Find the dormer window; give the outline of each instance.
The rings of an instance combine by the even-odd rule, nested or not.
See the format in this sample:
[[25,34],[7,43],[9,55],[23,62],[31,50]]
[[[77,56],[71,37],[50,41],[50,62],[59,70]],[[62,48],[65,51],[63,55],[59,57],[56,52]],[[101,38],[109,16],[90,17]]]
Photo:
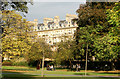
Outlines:
[[48,25],[48,28],[50,28],[50,25]]
[[62,26],[62,24],[58,24],[60,25],[61,28]]
[[75,22],[71,21],[72,25],[74,25],[74,23]]
[[38,25],[38,30],[40,30],[40,27]]

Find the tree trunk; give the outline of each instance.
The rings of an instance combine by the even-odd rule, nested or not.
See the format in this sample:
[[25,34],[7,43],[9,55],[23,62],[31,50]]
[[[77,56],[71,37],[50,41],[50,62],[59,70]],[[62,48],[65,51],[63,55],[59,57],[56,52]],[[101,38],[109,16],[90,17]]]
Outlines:
[[71,60],[69,60],[70,64],[70,70],[72,70],[72,65]]
[[87,43],[86,52],[86,60],[85,71],[85,75],[86,77],[87,69],[87,59],[88,49],[88,45]]
[[43,78],[44,76],[44,56],[43,54],[42,66],[42,74],[41,74]]
[[37,70],[39,70],[40,69],[41,61],[40,59],[37,64]]
[[41,69],[41,62],[42,60],[40,58],[39,63]]

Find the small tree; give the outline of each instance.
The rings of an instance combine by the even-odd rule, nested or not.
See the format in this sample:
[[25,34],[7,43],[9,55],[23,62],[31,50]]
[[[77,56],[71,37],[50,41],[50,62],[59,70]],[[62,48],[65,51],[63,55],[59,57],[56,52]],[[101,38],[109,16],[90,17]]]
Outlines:
[[54,55],[55,61],[57,64],[61,64],[62,61],[69,61],[70,65],[70,70],[72,67],[72,63],[71,63],[74,59],[74,55],[75,45],[75,41],[67,40],[68,41],[58,43],[56,47],[57,47],[57,51],[54,52]]
[[[40,65],[41,59],[42,61],[42,71],[44,67],[44,59],[46,58],[50,58],[52,53],[50,45],[45,42],[44,39],[41,39],[39,38],[37,39],[36,40],[32,45],[29,51],[29,53],[28,51],[25,55],[25,57],[28,61],[35,60],[39,60],[38,64]],[[43,70],[42,72],[42,77],[43,75]]]

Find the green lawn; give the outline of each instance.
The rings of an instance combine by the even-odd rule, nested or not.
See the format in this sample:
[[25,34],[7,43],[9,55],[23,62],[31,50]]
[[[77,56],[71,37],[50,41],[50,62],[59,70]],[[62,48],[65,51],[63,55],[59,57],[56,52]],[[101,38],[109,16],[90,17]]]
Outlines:
[[36,69],[31,67],[18,66],[2,66],[2,69],[13,70],[19,70],[28,71],[32,71]]
[[[2,67],[3,71],[3,75],[1,75],[5,78],[6,77],[13,77],[11,78],[15,77],[13,78],[18,77],[23,77],[19,79],[21,79],[25,78],[24,77],[28,79],[28,77],[32,77],[31,78],[33,77],[34,79],[42,77],[41,76],[41,70],[36,70],[35,68],[25,67],[11,66],[4,66]],[[90,78],[86,77],[84,75],[84,71],[82,70],[81,72],[69,71],[62,69],[63,70],[58,69],[55,71],[47,71],[45,68],[44,73],[45,74],[44,77],[69,77],[73,78],[73,77],[77,78],[80,77],[78,78],[90,79],[91,78],[92,79],[97,79],[94,77],[95,78],[88,77]],[[116,72],[112,73],[108,72],[110,73],[107,73],[103,72],[105,73],[101,72],[102,73],[98,72],[100,73],[96,72],[88,72],[87,75],[90,76],[117,76],[115,77],[120,76],[120,73]],[[120,78],[97,78],[98,79],[120,79]],[[9,71],[4,71],[4,70],[8,70]]]

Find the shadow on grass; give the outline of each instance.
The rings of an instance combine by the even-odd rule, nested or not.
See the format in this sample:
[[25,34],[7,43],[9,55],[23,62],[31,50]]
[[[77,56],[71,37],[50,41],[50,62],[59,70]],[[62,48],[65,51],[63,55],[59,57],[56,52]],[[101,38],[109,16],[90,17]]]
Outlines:
[[106,78],[94,77],[42,77],[44,78],[40,77],[35,78],[31,77],[23,77],[21,78],[16,77],[12,78],[1,78],[4,79],[120,79],[120,78]]
[[[116,74],[115,75],[117,74],[120,75],[120,73],[115,72],[117,73],[112,73],[108,72],[100,73],[92,72],[94,73],[87,73],[87,75],[96,74],[94,75],[99,74],[105,75],[105,74],[109,75],[114,74],[112,75]],[[86,73],[80,73],[82,72],[78,73],[80,72],[73,74],[75,75],[84,75]]]
[[114,74],[120,76],[120,72],[116,72],[112,73],[108,72],[103,72],[105,73],[99,73],[102,74],[110,74],[108,75]]
[[35,71],[35,69],[4,69],[7,70],[11,70],[22,71]]
[[[101,78],[97,77],[43,77],[45,78],[40,77],[40,74],[39,76],[37,75],[25,74],[21,72],[12,72],[4,71],[2,76],[4,77],[1,79],[120,79],[120,78],[105,78],[99,77]],[[83,75],[85,74],[83,73],[76,73],[77,76],[77,74],[80,75],[80,74]],[[5,75],[5,73],[6,73],[6,74]],[[7,73],[8,73],[8,74],[7,75]]]
[[15,72],[6,71],[2,72],[2,79],[35,79],[35,77],[39,77],[39,78],[41,77],[37,75],[25,74],[21,72]]

